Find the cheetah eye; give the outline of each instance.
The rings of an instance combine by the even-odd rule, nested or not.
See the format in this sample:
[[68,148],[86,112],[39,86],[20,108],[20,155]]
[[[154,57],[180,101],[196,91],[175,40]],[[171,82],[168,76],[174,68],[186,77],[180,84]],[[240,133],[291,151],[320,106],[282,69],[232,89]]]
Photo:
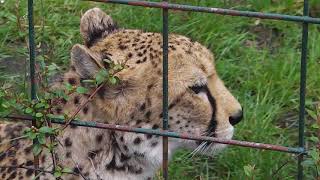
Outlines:
[[201,92],[205,92],[206,90],[206,85],[195,85],[191,87],[189,87],[195,94],[199,94]]

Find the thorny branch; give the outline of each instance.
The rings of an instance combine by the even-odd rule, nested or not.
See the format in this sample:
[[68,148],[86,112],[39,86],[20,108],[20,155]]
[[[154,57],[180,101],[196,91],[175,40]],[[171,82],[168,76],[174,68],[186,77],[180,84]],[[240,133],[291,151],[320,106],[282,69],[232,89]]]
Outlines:
[[[288,163],[293,159],[288,159],[290,160],[285,161],[281,166],[272,173],[272,177],[274,177],[279,173],[281,169],[287,165],[288,165]],[[297,154],[293,157],[296,158],[304,153],[300,153],[298,154]]]
[[[53,148],[52,150],[50,150],[52,162],[53,164],[53,169],[55,172],[57,164],[56,163],[56,159],[54,153],[55,155],[55,152]],[[53,144],[55,139],[56,139],[54,135],[50,135],[50,143]],[[52,124],[50,120],[46,119],[45,119],[47,123],[48,127],[52,128]]]
[[[0,166],[0,169],[14,168],[15,169],[23,169],[37,171],[44,173],[54,174],[54,171],[51,171],[45,170],[42,168],[35,168],[31,166]],[[70,174],[74,175],[79,176],[79,174],[72,172],[65,172],[63,173]]]
[[76,162],[75,161],[72,157],[73,164],[74,163],[75,164],[77,169],[79,173],[78,173],[84,180],[88,180],[87,179],[81,172],[81,170],[78,163]]
[[25,138],[27,138],[27,136],[22,136],[18,137],[15,138],[11,139],[10,139],[6,141],[1,142],[0,145],[6,144],[11,142],[14,141],[19,140]]
[[82,109],[93,99],[95,95],[105,84],[106,83],[103,83],[99,85],[89,97],[87,100],[82,103],[66,121],[66,123],[62,128],[63,131],[70,123],[80,111]]
[[[98,86],[90,95],[88,99],[82,103],[70,117],[68,117],[67,121],[66,119],[66,123],[63,127],[62,130],[64,130],[76,116],[80,111],[81,110],[92,100],[97,93],[103,86],[107,84],[107,81],[105,81],[98,85]],[[93,58],[96,63],[100,68],[102,70],[106,70],[105,67],[101,65],[99,61],[95,58]],[[123,69],[121,69],[121,68],[117,70],[113,70],[112,76],[114,76]]]

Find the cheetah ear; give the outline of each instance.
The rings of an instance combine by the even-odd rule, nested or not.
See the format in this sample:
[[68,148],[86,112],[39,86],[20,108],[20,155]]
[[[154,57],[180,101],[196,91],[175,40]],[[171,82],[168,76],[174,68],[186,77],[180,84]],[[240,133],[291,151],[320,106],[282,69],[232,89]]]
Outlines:
[[94,8],[89,10],[82,16],[80,26],[80,31],[83,38],[87,47],[89,47],[102,38],[106,37],[109,34],[113,32],[117,29],[117,25],[114,22],[111,17],[104,13],[101,9],[97,8]]
[[98,54],[93,52],[89,49],[82,45],[78,44],[74,45],[71,51],[71,64],[75,67],[76,71],[80,76],[81,78],[88,79],[93,78],[102,66],[103,67],[100,63],[101,59],[101,56]]

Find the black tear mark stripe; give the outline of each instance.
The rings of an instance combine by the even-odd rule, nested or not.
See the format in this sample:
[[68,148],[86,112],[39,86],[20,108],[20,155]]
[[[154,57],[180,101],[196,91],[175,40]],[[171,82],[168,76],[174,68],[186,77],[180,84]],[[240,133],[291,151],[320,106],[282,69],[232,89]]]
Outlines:
[[[204,88],[207,95],[209,101],[211,105],[212,111],[212,113],[210,122],[207,132],[208,130],[208,133],[212,132],[215,132],[217,126],[216,115],[216,102],[214,98],[211,94],[209,89],[206,84],[206,86]],[[216,134],[214,133],[213,134],[212,136],[215,137]]]

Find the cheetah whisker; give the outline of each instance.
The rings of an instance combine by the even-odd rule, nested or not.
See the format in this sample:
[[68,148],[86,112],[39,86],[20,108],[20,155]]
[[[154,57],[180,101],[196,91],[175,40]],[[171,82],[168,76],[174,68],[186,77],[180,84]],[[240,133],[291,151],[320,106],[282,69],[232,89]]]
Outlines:
[[193,158],[198,152],[202,152],[203,148],[205,148],[207,144],[207,142],[202,142],[190,155],[192,156],[189,158]]

